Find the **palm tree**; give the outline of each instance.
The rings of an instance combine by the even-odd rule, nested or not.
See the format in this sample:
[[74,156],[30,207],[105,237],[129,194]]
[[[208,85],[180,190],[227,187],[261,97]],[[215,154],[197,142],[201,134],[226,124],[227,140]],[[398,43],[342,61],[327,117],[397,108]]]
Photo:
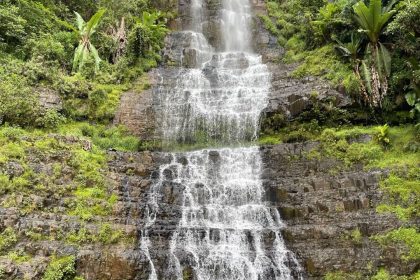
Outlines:
[[391,10],[396,1],[392,1],[388,6],[382,7],[382,0],[370,0],[369,7],[362,1],[356,3],[353,7],[355,14],[355,19],[361,28],[362,32],[367,35],[369,42],[367,49],[368,59],[362,62],[365,83],[370,95],[367,101],[368,104],[373,107],[381,107],[383,98],[385,97],[388,89],[388,78],[390,74],[391,62],[391,57],[387,49],[379,40],[382,31],[391,18],[395,13],[395,11]]
[[95,71],[99,70],[99,65],[101,60],[99,56],[98,52],[91,42],[91,38],[93,34],[94,34],[99,23],[106,10],[105,9],[101,9],[92,16],[90,20],[86,23],[79,13],[75,12],[76,16],[77,27],[77,31],[79,38],[79,44],[75,51],[73,63],[73,71],[80,71],[83,67],[87,59],[91,56],[93,56],[95,63]]

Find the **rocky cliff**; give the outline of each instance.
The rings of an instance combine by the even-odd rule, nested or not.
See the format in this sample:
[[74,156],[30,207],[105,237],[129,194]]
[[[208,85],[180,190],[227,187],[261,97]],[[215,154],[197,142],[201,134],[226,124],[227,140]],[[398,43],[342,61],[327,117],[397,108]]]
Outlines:
[[357,167],[350,171],[341,172],[337,174],[331,171],[342,163],[331,159],[309,160],[305,156],[319,144],[308,142],[297,144],[284,144],[273,146],[262,147],[262,153],[265,164],[264,178],[266,187],[267,201],[278,208],[287,225],[283,231],[283,235],[290,249],[297,254],[307,273],[308,279],[321,279],[330,271],[343,271],[349,273],[362,273],[364,279],[379,267],[388,267],[393,274],[412,274],[417,268],[415,262],[409,263],[403,262],[397,248],[384,248],[371,238],[377,235],[398,228],[403,223],[391,214],[380,214],[376,212],[376,207],[382,202],[383,194],[379,187],[379,179],[384,175],[384,171],[364,171],[361,166]]

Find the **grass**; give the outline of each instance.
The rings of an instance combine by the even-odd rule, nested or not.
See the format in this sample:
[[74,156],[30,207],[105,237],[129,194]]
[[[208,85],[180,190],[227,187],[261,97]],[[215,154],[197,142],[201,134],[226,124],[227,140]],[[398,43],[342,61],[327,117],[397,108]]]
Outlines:
[[58,132],[63,135],[72,136],[83,137],[91,141],[95,145],[104,150],[114,149],[120,151],[138,151],[140,146],[140,142],[138,138],[129,134],[127,130],[122,126],[112,127],[108,127],[104,125],[96,125],[90,124],[86,122],[80,122],[78,123],[70,123],[59,127]]

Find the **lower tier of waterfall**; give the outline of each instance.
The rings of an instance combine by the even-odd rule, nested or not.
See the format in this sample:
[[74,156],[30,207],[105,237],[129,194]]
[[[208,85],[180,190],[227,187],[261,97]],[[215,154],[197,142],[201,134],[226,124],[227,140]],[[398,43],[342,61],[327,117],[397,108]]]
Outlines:
[[262,165],[258,147],[201,150],[183,153],[167,153],[167,162],[161,166],[150,195],[145,233],[157,230],[155,221],[159,215],[162,197],[170,183],[180,190],[179,207],[181,217],[171,232],[165,267],[160,278],[154,268],[153,260],[149,252],[149,237],[145,235],[141,246],[150,260],[150,265],[153,269],[149,279],[185,279],[187,273],[191,278],[186,279],[250,280],[293,279],[290,267],[299,267],[292,254],[286,248],[279,232],[283,226],[277,209],[270,207],[264,201],[264,190],[260,177]]

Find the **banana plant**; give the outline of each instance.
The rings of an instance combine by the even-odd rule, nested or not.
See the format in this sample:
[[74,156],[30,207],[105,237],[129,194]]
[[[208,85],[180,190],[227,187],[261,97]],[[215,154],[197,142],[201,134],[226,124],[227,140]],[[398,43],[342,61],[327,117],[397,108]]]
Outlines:
[[75,51],[73,63],[73,71],[80,71],[83,67],[87,59],[91,56],[93,56],[95,63],[95,71],[99,70],[99,65],[101,61],[97,50],[91,42],[91,37],[95,32],[98,25],[106,10],[101,8],[97,13],[94,14],[88,22],[86,22],[79,13],[75,12],[76,18],[77,28],[77,32],[79,39],[79,44]]
[[391,56],[387,48],[379,40],[382,31],[391,18],[397,12],[391,9],[397,1],[392,1],[389,5],[382,7],[382,0],[371,0],[368,7],[363,1],[360,1],[353,6],[355,14],[354,18],[361,28],[359,31],[365,34],[369,40],[367,52],[368,55],[364,62],[363,69],[364,69],[365,77],[369,77],[369,79],[365,79],[365,82],[371,84],[366,86],[369,90],[369,98],[365,101],[372,107],[382,107],[382,101],[386,95],[388,90],[388,77],[390,76],[391,68]]

